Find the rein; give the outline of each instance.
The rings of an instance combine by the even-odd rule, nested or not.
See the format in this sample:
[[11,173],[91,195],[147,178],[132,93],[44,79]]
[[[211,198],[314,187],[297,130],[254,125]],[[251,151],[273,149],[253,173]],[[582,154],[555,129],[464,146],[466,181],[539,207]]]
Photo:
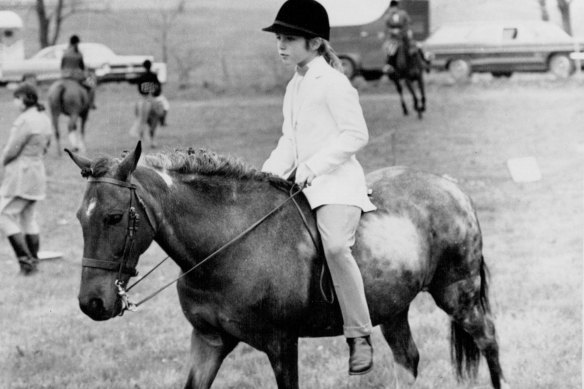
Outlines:
[[[157,232],[157,227],[150,212],[136,192],[136,185],[134,184],[110,178],[94,178],[90,177],[89,182],[94,183],[107,183],[122,187],[128,188],[131,192],[127,233],[124,245],[122,260],[119,264],[113,261],[100,260],[83,257],[82,266],[98,268],[106,270],[118,270],[118,277],[115,282],[120,297],[122,302],[122,308],[118,316],[122,316],[126,310],[130,311],[134,311],[141,305],[154,297],[214,257],[240,239],[249,233],[290,201],[293,201],[296,206],[313,242],[318,249],[317,241],[310,230],[308,223],[298,204],[296,203],[295,198],[304,188],[303,186],[294,192],[292,187],[287,198],[268,213],[210,254],[205,258],[185,272],[173,280],[164,285],[143,299],[136,303],[130,302],[127,292],[144,279],[170,257],[168,256],[156,265],[142,277],[127,288],[120,279],[122,274],[127,274],[131,276],[136,276],[137,272],[134,267],[127,267],[126,264],[134,242],[139,216],[136,212],[133,203],[134,198],[141,205],[154,232]],[[321,276],[321,290],[326,301],[326,296],[322,288],[322,280],[324,276],[324,266]]]

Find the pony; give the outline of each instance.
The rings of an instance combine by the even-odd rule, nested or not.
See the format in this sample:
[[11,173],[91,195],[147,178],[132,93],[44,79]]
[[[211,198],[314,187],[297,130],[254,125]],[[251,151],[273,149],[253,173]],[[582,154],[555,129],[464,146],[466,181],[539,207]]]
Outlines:
[[[413,100],[414,109],[417,113],[419,119],[422,119],[423,113],[426,109],[426,100],[423,74],[426,66],[419,50],[415,47],[410,47],[410,41],[400,32],[402,31],[391,33],[394,38],[384,43],[384,49],[387,55],[386,62],[383,71],[395,85],[400,97],[401,104],[404,115],[408,115],[409,111],[403,96],[403,92],[401,80],[403,80],[411,95]],[[413,85],[414,81],[418,85],[419,93],[418,97]]]
[[151,148],[156,148],[157,144],[155,140],[155,136],[158,126],[162,124],[162,119],[164,116],[164,108],[160,102],[151,97],[147,97],[138,102],[135,107],[135,113],[136,119],[133,125],[129,131],[130,135],[142,140],[145,136],[146,126],[147,128],[147,132],[146,134],[149,138]]
[[[79,151],[84,153],[86,150],[85,139],[85,128],[91,106],[90,98],[88,90],[75,80],[69,79],[56,80],[49,88],[48,93],[48,102],[54,134],[56,141],[58,154],[61,155],[59,120],[60,115],[63,114],[69,117],[68,124],[68,135],[72,150]],[[80,127],[78,131],[77,124],[80,120]]]
[[[209,389],[225,357],[242,341],[266,353],[272,366],[279,389],[298,389],[298,338],[342,335],[342,319],[338,303],[323,296],[320,283],[323,260],[314,216],[307,201],[293,184],[267,173],[259,172],[233,157],[222,156],[206,150],[177,150],[142,156],[139,141],[136,148],[121,158],[101,157],[92,160],[66,150],[88,182],[77,216],[82,228],[84,242],[80,288],[78,298],[80,309],[93,320],[100,321],[116,317],[129,307],[126,284],[135,273],[140,256],[154,240],[182,270],[176,283],[181,307],[192,327],[190,368],[185,389]],[[414,379],[418,373],[419,352],[413,340],[408,321],[409,305],[418,293],[425,291],[431,294],[438,306],[451,316],[452,356],[458,378],[476,377],[481,353],[486,359],[494,389],[506,387],[499,359],[499,349],[488,297],[488,270],[482,254],[482,239],[478,220],[470,198],[453,182],[445,178],[404,167],[389,167],[367,174],[372,200],[379,209],[362,214],[353,251],[363,276],[372,322],[380,328],[401,371]]]

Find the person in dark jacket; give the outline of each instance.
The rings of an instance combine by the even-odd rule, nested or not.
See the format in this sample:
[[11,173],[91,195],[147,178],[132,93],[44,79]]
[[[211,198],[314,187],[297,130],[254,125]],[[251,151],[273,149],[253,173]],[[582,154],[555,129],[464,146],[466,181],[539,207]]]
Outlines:
[[48,149],[52,134],[51,124],[47,115],[43,112],[44,108],[38,101],[38,95],[36,90],[32,85],[23,84],[14,91],[15,105],[22,112],[13,125],[2,153],[1,161],[4,170],[2,183],[0,187],[0,229],[7,237],[15,253],[20,265],[21,273],[27,275],[34,273],[37,269],[39,243],[39,227],[35,215],[36,202],[45,198],[46,184],[45,168],[43,158]]
[[95,81],[88,77],[87,71],[82,53],[79,49],[80,38],[76,35],[72,35],[70,38],[70,44],[64,53],[61,62],[61,77],[64,79],[69,79],[77,81],[81,85],[88,90],[90,103],[92,109],[95,109]]

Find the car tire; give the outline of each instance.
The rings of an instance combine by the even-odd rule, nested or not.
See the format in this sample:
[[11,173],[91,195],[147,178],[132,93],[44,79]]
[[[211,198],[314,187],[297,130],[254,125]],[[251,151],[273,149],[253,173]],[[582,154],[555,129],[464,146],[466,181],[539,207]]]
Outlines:
[[357,73],[355,64],[353,60],[347,57],[340,57],[341,62],[343,67],[343,71],[349,80],[353,79],[356,75],[356,73]]
[[549,71],[557,77],[563,79],[567,78],[574,73],[575,69],[574,62],[565,54],[555,54],[550,58],[549,63]]
[[37,78],[35,74],[24,74],[22,78],[22,81],[29,84],[36,86],[37,84]]
[[454,79],[456,81],[466,81],[470,78],[471,72],[471,67],[469,63],[465,60],[461,59],[455,59],[450,62],[448,66],[448,70],[450,74]]
[[503,78],[508,78],[512,76],[513,72],[507,71],[499,71],[497,72],[491,72],[492,76],[496,78],[500,78],[505,77]]

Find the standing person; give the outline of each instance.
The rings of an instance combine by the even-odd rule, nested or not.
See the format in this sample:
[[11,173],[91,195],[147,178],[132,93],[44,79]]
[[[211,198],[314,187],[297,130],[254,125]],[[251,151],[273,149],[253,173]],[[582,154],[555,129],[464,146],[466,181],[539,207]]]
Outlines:
[[281,7],[273,24],[263,30],[276,34],[278,53],[285,64],[296,65],[296,72],[288,84],[284,98],[283,109],[284,121],[280,140],[261,170],[283,177],[295,174],[295,182],[306,187],[304,191],[312,209],[316,211],[316,218],[326,258],[340,306],[344,324],[343,331],[350,348],[349,375],[369,373],[373,365],[373,350],[370,337],[372,327],[361,274],[351,251],[356,231],[362,212],[373,211],[375,207],[368,198],[364,172],[355,155],[368,141],[368,131],[356,91],[342,71],[342,64],[328,42],[330,29],[328,15],[324,7],[315,0],[288,0]]
[[22,112],[15,121],[9,135],[7,143],[2,154],[2,164],[4,168],[4,176],[0,189],[0,229],[7,237],[15,253],[20,265],[21,273],[27,275],[37,271],[38,253],[40,243],[39,234],[39,226],[36,220],[35,212],[36,202],[45,198],[46,184],[45,168],[43,158],[49,146],[52,134],[50,120],[44,112],[44,108],[38,101],[38,95],[36,89],[28,84],[23,84],[14,91],[14,102],[18,109]]
[[76,35],[72,35],[69,42],[69,46],[64,53],[61,62],[61,77],[64,79],[70,79],[75,81],[88,90],[90,105],[92,109],[96,109],[95,102],[95,86],[87,82],[88,76],[87,78],[86,69],[83,56],[79,49],[80,38]]

